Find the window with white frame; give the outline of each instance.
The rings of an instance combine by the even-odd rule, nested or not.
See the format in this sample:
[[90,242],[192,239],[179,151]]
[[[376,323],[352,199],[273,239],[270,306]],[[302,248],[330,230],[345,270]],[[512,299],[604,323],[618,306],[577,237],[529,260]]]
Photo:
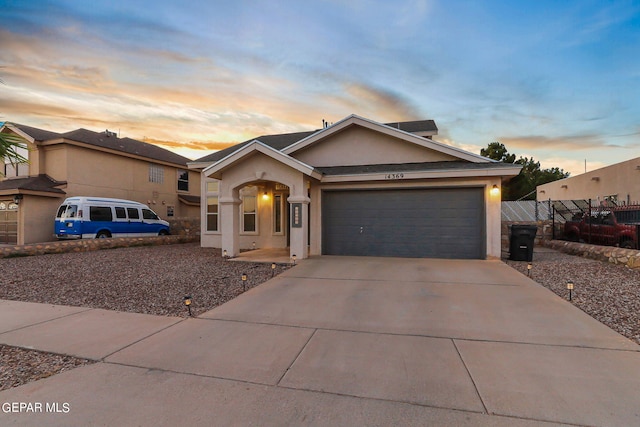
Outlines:
[[282,194],[275,193],[273,197],[273,218],[274,222],[273,227],[273,234],[283,234],[283,218],[284,218],[283,214],[284,210],[283,211],[284,198]]
[[205,216],[206,214],[206,231],[211,231],[215,232],[219,231],[219,181],[207,180],[205,184],[206,202],[207,200]]
[[164,181],[164,167],[157,165],[153,164],[149,164],[149,182],[162,184]]
[[248,233],[255,233],[257,230],[257,197],[254,195],[243,195],[242,198],[242,226],[243,232]]
[[[13,177],[24,177],[29,176],[29,166],[28,162],[24,162],[14,163],[8,158],[4,158],[3,165],[2,173],[6,178]],[[15,147],[16,153],[26,159],[28,159],[28,150],[25,146],[22,145]]]
[[177,187],[178,191],[183,191],[188,192],[189,190],[189,176],[188,171],[179,169],[178,171],[177,169]]

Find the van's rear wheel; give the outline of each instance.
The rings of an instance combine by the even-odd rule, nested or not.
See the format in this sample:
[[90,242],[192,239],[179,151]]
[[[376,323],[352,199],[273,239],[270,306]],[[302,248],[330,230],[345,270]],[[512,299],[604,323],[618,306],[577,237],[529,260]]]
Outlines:
[[166,230],[160,230],[158,234],[160,236],[164,236],[169,235],[169,232]]
[[97,239],[101,239],[110,238],[111,236],[111,234],[107,231],[100,231],[96,236]]

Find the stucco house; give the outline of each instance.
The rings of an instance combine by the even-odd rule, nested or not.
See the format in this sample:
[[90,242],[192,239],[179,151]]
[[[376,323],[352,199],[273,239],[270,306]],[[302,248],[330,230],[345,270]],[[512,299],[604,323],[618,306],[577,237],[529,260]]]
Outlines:
[[352,114],[336,123],[315,131],[262,136],[201,158],[189,164],[189,168],[201,171],[201,245],[208,247],[218,247],[229,256],[236,256],[241,249],[262,248],[290,248],[290,255],[302,259],[312,255],[351,255],[482,259],[500,256],[500,183],[518,174],[521,166],[501,163],[433,140],[438,130],[434,122],[429,120],[383,124]]
[[639,157],[574,176],[542,185],[537,187],[537,200],[591,200],[596,203],[607,201],[612,201],[618,204],[638,204],[640,200],[640,161]]
[[53,221],[57,208],[66,197],[77,196],[90,196],[129,199],[147,204],[163,219],[182,217],[198,217],[200,210],[200,174],[187,168],[187,163],[190,159],[154,145],[128,138],[120,138],[113,132],[96,132],[80,129],[64,133],[58,133],[18,124],[5,124],[0,128],[0,132],[12,133],[21,137],[24,141],[23,156],[28,158],[28,163],[14,165],[5,160],[2,164],[4,176],[0,176],[0,243],[25,244],[53,240]]

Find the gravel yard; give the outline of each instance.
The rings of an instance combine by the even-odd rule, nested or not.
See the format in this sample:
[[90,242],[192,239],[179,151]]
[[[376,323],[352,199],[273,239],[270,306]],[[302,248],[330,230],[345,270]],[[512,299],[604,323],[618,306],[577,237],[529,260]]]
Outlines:
[[[573,281],[572,303],[589,315],[624,336],[640,344],[640,270],[633,270],[621,265],[617,265],[570,255],[544,248],[536,249],[533,260],[531,278],[563,298],[568,299],[568,291],[566,285],[569,280]],[[526,275],[528,262],[506,260],[507,264]]]
[[[242,273],[248,274],[247,289],[256,286],[291,267],[279,265],[273,273],[270,264],[231,262],[222,259],[218,249],[202,248],[197,244],[179,244],[175,245],[126,248],[87,252],[0,259],[3,274],[0,280],[0,299],[78,306],[169,316],[187,316],[183,296],[191,295],[193,299],[192,311],[194,315],[201,314],[243,293]],[[569,297],[566,288],[567,279],[574,281],[573,303],[588,314],[625,336],[640,344],[640,271],[574,256],[542,248],[536,248],[531,278],[564,298]],[[92,362],[71,357],[0,345],[0,390],[16,386]],[[527,262],[504,261],[522,273],[527,275]]]
[[183,303],[183,296],[192,295],[192,314],[196,316],[234,298],[243,292],[242,274],[247,273],[246,289],[250,289],[291,267],[279,264],[273,273],[270,264],[224,261],[219,249],[201,248],[198,243],[170,245],[123,248],[96,251],[0,259],[2,274],[0,281],[0,299],[87,307],[157,315],[178,316],[187,316],[187,311]]

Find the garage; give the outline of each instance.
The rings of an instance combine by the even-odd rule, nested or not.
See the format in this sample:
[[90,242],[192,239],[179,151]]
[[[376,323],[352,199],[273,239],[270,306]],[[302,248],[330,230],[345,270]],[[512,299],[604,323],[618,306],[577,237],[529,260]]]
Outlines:
[[17,242],[18,216],[17,205],[10,200],[0,200],[0,244],[16,244]]
[[437,189],[351,190],[322,191],[322,254],[329,255],[418,257],[461,259],[484,259],[486,255],[486,241],[484,192],[482,188],[441,188]]

